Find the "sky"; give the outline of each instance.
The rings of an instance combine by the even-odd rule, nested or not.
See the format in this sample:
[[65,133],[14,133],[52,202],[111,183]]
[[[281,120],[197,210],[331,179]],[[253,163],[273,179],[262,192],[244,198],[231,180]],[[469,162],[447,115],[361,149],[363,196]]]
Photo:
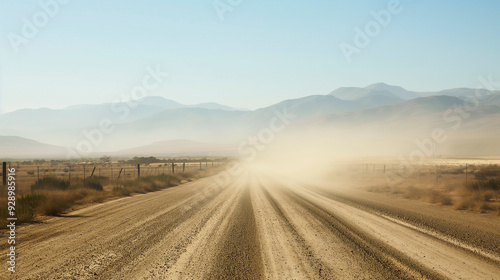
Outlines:
[[169,73],[154,89],[147,90],[147,95],[160,96],[186,104],[215,102],[235,107],[254,109],[267,106],[283,100],[315,94],[327,94],[339,87],[350,86],[363,87],[380,81],[415,91],[432,91],[460,87],[477,87],[479,77],[492,77],[500,81],[500,25],[498,21],[500,1],[408,1],[338,1],[188,0],[107,1],[83,0],[0,0],[0,107],[3,112],[24,108],[62,108],[68,105],[111,102],[121,98],[130,98],[132,90],[141,85],[150,68]]

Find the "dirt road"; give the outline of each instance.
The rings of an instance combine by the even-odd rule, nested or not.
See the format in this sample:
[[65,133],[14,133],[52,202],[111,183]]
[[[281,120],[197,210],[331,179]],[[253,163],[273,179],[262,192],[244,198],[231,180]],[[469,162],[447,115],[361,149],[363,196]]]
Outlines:
[[[477,225],[459,216],[447,216],[436,209],[421,211],[410,205],[411,210],[405,214],[404,203],[385,205],[381,202],[337,192],[327,186],[311,187],[250,168],[226,182],[215,184],[213,178],[207,178],[158,192],[134,196],[88,207],[47,221],[18,228],[18,257],[15,275],[8,273],[5,261],[0,273],[1,279],[369,279],[500,279],[499,218],[487,217],[492,226],[482,229],[487,223],[478,219]],[[5,234],[1,239],[2,256],[7,255]],[[453,223],[455,236],[447,231],[446,223]],[[438,220],[440,214],[450,218]]]

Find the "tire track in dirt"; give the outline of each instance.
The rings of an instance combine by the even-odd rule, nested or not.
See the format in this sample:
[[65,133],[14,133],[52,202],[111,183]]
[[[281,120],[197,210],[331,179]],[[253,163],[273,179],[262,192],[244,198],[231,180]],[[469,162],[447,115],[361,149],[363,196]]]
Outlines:
[[[172,252],[172,248],[165,246],[157,248],[157,253],[162,256],[154,261],[153,268],[148,270],[149,279],[204,279],[213,266],[213,261],[216,257],[218,240],[225,239],[224,232],[231,220],[231,214],[238,205],[234,203],[241,194],[241,188],[237,187],[241,182],[239,181],[232,182],[231,187],[227,187],[224,196],[213,197],[214,201],[199,211],[196,217],[186,222],[175,230],[171,237],[175,239],[177,235],[182,236],[190,236],[188,242],[182,244],[182,254],[178,254],[179,250]],[[143,277],[144,273],[139,270],[134,275]],[[202,224],[198,222],[200,219],[207,222]],[[174,260],[172,254],[177,256]],[[189,230],[194,227],[195,230]]]
[[284,223],[286,228],[289,230],[294,237],[298,247],[300,247],[301,251],[301,256],[306,258],[306,260],[314,273],[315,279],[332,279],[335,274],[333,270],[324,262],[316,256],[314,252],[307,243],[305,239],[301,236],[294,225],[290,221],[290,220],[276,201],[269,193],[266,189],[262,188],[264,195],[269,202],[276,213]]
[[302,199],[316,206],[328,215],[343,221],[346,226],[352,228],[351,232],[359,233],[367,240],[373,240],[367,243],[374,245],[378,244],[381,250],[388,252],[388,256],[393,256],[398,260],[409,264],[410,269],[417,269],[421,273],[426,273],[428,277],[440,279],[444,278],[479,279],[497,279],[500,274],[500,266],[493,260],[483,258],[470,251],[457,247],[443,239],[439,239],[389,219],[327,198],[301,185],[297,185],[285,179],[277,178],[273,180],[295,196],[297,206]]
[[[391,204],[387,202],[390,198],[384,197],[384,202],[366,198],[367,193],[357,192],[358,197],[351,193],[328,190],[320,188],[314,188],[314,191],[330,199],[381,215],[385,215],[420,228],[435,232],[441,235],[447,236],[470,247],[478,247],[489,254],[500,254],[500,234],[499,223],[495,224],[482,221],[479,224],[479,219],[485,218],[474,213],[460,212],[447,213],[448,209],[443,209],[442,213],[437,213],[430,211],[423,211],[425,206],[419,205],[418,211],[409,209],[409,205],[416,207],[416,201],[405,201],[407,208],[401,208],[394,204],[394,198]],[[469,223],[469,226],[465,228],[459,225],[464,223],[465,217]],[[476,215],[470,218],[469,214]]]
[[297,204],[311,212],[316,217],[321,220],[335,231],[342,235],[347,242],[358,247],[361,255],[369,259],[375,260],[382,266],[377,268],[373,267],[378,271],[383,272],[388,277],[402,279],[436,279],[441,278],[440,275],[426,269],[419,264],[414,262],[408,257],[386,246],[377,240],[366,234],[360,229],[348,223],[333,213],[325,211],[323,208],[291,191],[285,194],[297,203]]
[[[285,232],[294,232],[293,239],[286,243],[287,247],[283,248],[277,248],[281,253],[290,248],[297,248],[292,251],[296,255],[285,259],[276,258],[276,253],[272,261],[278,263],[272,268],[282,266],[283,262],[290,263],[301,268],[296,275],[289,275],[280,271],[284,277],[270,279],[387,279],[387,276],[374,268],[374,261],[359,254],[357,246],[353,246],[346,242],[342,235],[326,226],[323,221],[319,220],[306,209],[297,206],[295,202],[291,200],[283,194],[284,189],[275,186],[277,182],[268,179],[270,178],[258,176],[263,190],[268,193],[268,204],[272,200],[283,216],[274,215],[279,223],[283,224],[283,228],[275,228],[271,238],[276,242],[275,236],[283,237]],[[264,219],[273,222],[274,218],[270,213],[277,213],[270,204]],[[264,223],[264,229],[272,226],[277,222],[271,223]],[[267,273],[275,276],[276,271],[271,271]],[[261,206],[261,209],[267,209]]]
[[235,202],[238,206],[231,215],[231,219],[232,223],[226,228],[224,236],[227,236],[218,245],[217,255],[215,259],[212,269],[207,276],[207,279],[263,279],[264,273],[258,235],[250,193],[250,187],[247,182],[239,198]]

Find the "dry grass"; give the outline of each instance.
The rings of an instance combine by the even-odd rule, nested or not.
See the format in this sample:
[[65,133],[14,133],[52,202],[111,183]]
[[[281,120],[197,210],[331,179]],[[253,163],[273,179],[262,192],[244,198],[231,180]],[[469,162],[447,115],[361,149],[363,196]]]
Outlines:
[[[48,176],[41,178],[40,182],[34,182],[31,186],[31,191],[24,190],[17,192],[16,199],[16,207],[15,212],[19,222],[29,222],[34,220],[38,216],[55,216],[60,215],[66,212],[76,205],[84,205],[92,203],[98,203],[111,198],[129,196],[135,193],[145,193],[160,190],[178,185],[182,182],[189,181],[216,173],[224,167],[222,166],[206,170],[174,174],[167,174],[144,176],[140,178],[110,182],[107,177],[95,177],[89,180],[83,181],[72,180],[71,184],[59,178]],[[8,216],[7,205],[7,194],[5,188],[0,191],[0,217],[3,226]]]
[[390,185],[385,176],[382,172],[353,172],[348,176],[360,184],[364,185],[367,191],[387,194],[424,202],[446,206],[458,210],[466,210],[483,213],[496,213],[500,216],[500,166],[496,165],[469,165],[468,171],[467,182],[465,180],[465,167],[449,166],[444,166],[440,165],[436,175],[436,166],[425,166],[417,168],[409,175],[395,185]]

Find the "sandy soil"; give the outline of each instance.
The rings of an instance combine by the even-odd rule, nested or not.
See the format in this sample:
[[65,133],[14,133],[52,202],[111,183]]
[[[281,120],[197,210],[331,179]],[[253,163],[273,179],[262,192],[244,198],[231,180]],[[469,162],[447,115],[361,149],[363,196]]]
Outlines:
[[[302,184],[272,174],[250,169],[213,188],[213,178],[206,178],[161,191],[116,200],[78,210],[61,217],[52,218],[40,223],[18,227],[18,261],[16,274],[8,273],[6,264],[0,271],[1,279],[423,279],[500,279],[500,221],[498,217],[460,214],[405,201],[393,200],[372,194],[354,191],[348,192],[332,183]],[[2,256],[7,255],[5,233],[0,246]]]

